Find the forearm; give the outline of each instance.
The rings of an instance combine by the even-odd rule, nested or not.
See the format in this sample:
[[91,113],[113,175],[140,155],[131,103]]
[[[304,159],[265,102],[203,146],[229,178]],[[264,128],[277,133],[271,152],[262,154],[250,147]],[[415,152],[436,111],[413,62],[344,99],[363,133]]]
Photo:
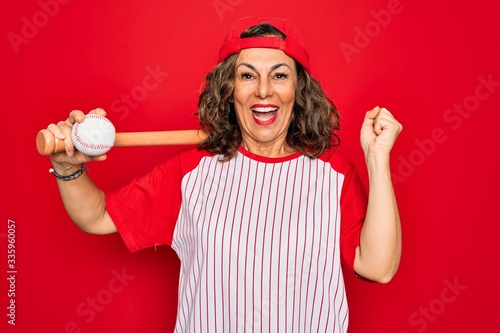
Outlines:
[[[105,208],[105,197],[104,192],[97,187],[89,176],[86,169],[81,176],[76,179],[69,181],[63,181],[58,179],[57,182],[62,200],[65,208],[72,221],[82,230],[90,233],[99,234],[111,233],[115,230],[107,230],[102,227],[105,226],[104,220],[108,217]],[[77,170],[78,166],[69,167],[65,167],[61,165],[54,164],[54,168],[56,172],[62,175],[72,174]]]
[[380,157],[367,158],[367,165],[369,177],[369,191],[368,204],[365,221],[361,234],[360,245],[357,250],[355,264],[355,269],[358,274],[368,279],[384,283],[389,282],[397,271],[399,264],[401,253],[401,231],[400,220],[398,210],[391,179],[388,157],[380,158]]

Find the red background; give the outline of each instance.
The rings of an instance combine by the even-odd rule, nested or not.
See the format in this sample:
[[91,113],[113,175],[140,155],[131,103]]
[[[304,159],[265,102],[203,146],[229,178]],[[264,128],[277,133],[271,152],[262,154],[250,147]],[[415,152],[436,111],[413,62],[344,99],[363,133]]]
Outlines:
[[[0,15],[1,27],[1,128],[6,143],[1,164],[2,186],[0,237],[0,310],[1,332],[170,332],[174,326],[178,270],[176,255],[165,247],[129,254],[118,235],[97,237],[80,232],[69,220],[59,198],[55,180],[47,171],[51,161],[35,152],[35,136],[39,129],[65,118],[71,109],[105,108],[118,131],[184,129],[197,127],[195,112],[199,87],[205,74],[215,65],[218,48],[228,28],[240,17],[254,14],[287,17],[296,22],[309,47],[313,70],[344,116],[341,134],[343,145],[366,181],[364,162],[357,135],[364,112],[376,105],[388,107],[405,126],[393,152],[392,164],[404,235],[403,257],[399,272],[389,285],[378,285],[352,279],[347,279],[351,313],[350,333],[391,332],[499,332],[498,221],[499,150],[496,135],[499,126],[500,86],[498,4],[483,0],[446,3],[427,0],[325,1],[216,0],[202,1],[61,1],[56,8],[54,0],[26,0],[4,4]],[[111,151],[106,162],[90,164],[90,171],[98,186],[111,189],[146,171],[179,147],[159,148],[117,148]],[[16,221],[16,326],[7,325],[7,219]],[[149,68],[163,72],[157,88],[138,95]],[[122,101],[122,96],[133,93],[140,101],[127,107]],[[116,274],[122,274],[126,280],[117,280]],[[92,311],[92,298],[98,302]]]

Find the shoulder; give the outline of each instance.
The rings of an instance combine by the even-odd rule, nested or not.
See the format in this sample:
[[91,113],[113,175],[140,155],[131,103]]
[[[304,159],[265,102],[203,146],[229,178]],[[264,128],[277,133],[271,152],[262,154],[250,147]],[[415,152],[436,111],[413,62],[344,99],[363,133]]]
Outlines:
[[204,157],[211,157],[215,156],[214,154],[207,151],[203,149],[199,149],[196,147],[191,147],[189,148],[183,149],[177,152],[175,155],[177,158],[189,160],[199,160]]
[[354,169],[354,165],[352,161],[344,154],[338,146],[328,149],[317,158],[323,161],[323,162],[331,164],[332,168],[338,172],[345,175],[353,171]]
[[164,165],[167,167],[174,167],[179,169],[183,175],[190,171],[197,167],[202,159],[206,157],[215,157],[215,154],[209,152],[205,150],[199,149],[195,147],[185,149],[181,150],[176,153],[167,160]]

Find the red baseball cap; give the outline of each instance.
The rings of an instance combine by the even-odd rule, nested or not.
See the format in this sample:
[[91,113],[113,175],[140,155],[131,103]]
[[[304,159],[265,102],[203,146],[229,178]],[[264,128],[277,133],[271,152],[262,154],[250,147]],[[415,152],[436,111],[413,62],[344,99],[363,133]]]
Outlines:
[[[230,30],[227,35],[219,52],[218,62],[221,62],[231,55],[238,53],[243,49],[252,48],[268,48],[279,49],[302,65],[308,71],[310,71],[309,56],[303,39],[298,31],[289,20],[281,18],[272,18],[246,17],[238,21]],[[240,37],[243,32],[249,28],[262,23],[268,23],[276,28],[286,35],[286,39],[284,40],[277,36],[266,36],[242,38]]]

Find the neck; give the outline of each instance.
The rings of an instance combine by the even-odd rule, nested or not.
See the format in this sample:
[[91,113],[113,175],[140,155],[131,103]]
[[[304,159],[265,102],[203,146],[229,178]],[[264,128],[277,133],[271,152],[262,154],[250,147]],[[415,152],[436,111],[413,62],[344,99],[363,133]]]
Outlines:
[[248,151],[254,154],[265,157],[276,158],[288,156],[295,153],[297,151],[291,147],[284,141],[280,143],[276,142],[268,143],[257,142],[253,142],[248,140],[242,140],[242,147]]

